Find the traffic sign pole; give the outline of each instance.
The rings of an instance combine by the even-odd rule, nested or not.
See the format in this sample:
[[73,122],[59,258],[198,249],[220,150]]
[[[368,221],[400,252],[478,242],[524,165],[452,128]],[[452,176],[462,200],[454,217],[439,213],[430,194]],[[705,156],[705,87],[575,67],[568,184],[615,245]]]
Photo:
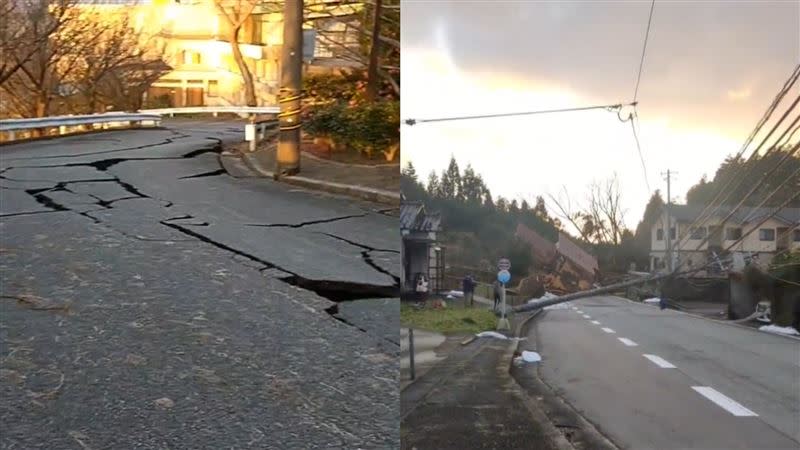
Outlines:
[[[510,279],[510,274],[507,269],[502,269],[497,273],[498,281],[502,283],[501,300],[501,315],[497,325],[497,330],[510,330],[510,324],[506,316],[506,284]],[[503,262],[508,262],[508,260],[501,260],[499,266],[502,267],[506,266]],[[507,266],[510,267],[510,262]]]

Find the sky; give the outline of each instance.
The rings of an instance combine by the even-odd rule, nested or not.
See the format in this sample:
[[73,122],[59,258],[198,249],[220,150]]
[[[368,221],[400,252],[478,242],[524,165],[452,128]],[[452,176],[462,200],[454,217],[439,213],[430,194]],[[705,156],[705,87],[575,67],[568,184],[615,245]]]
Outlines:
[[[401,129],[402,163],[412,162],[423,181],[431,170],[442,171],[454,155],[462,170],[469,163],[483,176],[493,194],[533,202],[537,195],[552,195],[575,206],[586,202],[589,184],[618,177],[627,227],[635,229],[652,191],[659,189],[666,195],[665,171],[678,172],[672,179],[672,200],[683,203],[687,189],[706,173],[710,179],[724,158],[738,151],[800,59],[800,1],[678,1],[656,0],[640,84],[637,129],[646,171],[642,167],[630,122],[621,122],[615,113],[602,110],[543,115],[403,125]],[[402,0],[402,78],[401,115],[404,120],[626,103],[633,99],[651,1],[438,1]],[[630,110],[626,107],[620,115],[626,118]]]

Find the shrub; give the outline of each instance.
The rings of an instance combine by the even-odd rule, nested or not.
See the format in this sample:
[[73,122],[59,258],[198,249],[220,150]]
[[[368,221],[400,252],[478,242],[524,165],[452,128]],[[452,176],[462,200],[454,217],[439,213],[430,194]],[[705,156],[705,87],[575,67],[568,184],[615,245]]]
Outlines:
[[306,115],[304,127],[305,131],[314,136],[331,138],[337,146],[341,146],[351,150],[357,151],[368,158],[373,158],[381,154],[389,161],[396,159],[399,146],[399,101],[390,101],[347,105],[340,101],[311,107]]
[[358,99],[363,90],[363,85],[366,81],[363,72],[358,71],[354,72],[345,72],[340,75],[330,74],[324,74],[314,75],[304,78],[304,97],[309,103],[322,104],[337,102],[349,102],[355,99]]

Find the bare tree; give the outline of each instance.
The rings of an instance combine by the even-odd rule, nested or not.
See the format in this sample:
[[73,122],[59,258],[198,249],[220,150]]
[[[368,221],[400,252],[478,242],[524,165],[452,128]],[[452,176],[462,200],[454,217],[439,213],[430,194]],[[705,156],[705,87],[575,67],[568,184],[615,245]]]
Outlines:
[[113,18],[90,17],[86,20],[103,24],[100,37],[96,43],[79,56],[80,69],[77,73],[75,87],[79,91],[82,102],[80,109],[90,113],[105,111],[106,106],[111,106],[115,109],[135,109],[140,106],[143,93],[152,83],[163,75],[169,68],[164,61],[164,48],[155,44],[153,35],[144,35],[133,28],[126,13]]
[[[368,97],[370,88],[377,91],[381,80],[387,83],[395,96],[399,96],[400,12],[398,0],[349,1],[343,0],[331,5],[322,2],[308,1],[305,8],[305,20],[313,26],[321,43],[330,48],[337,58],[355,63],[368,69]],[[354,31],[360,39],[362,44],[357,46],[342,40],[343,32],[327,30],[325,24],[333,22],[345,25],[346,29]],[[372,8],[364,8],[367,4]]]
[[374,10],[372,28],[367,75],[366,97],[368,101],[374,101],[377,94],[379,77],[378,70],[378,65],[380,54],[380,33],[382,21],[381,16],[382,0],[374,0],[373,8]]
[[586,213],[598,228],[598,237],[600,241],[617,245],[621,243],[623,234],[625,230],[624,215],[624,211],[621,206],[621,195],[619,188],[618,180],[616,174],[613,177],[607,180],[602,184],[595,182],[590,186],[589,206]]
[[247,106],[257,106],[257,102],[253,76],[243,56],[239,47],[239,33],[245,23],[252,15],[253,11],[259,2],[258,0],[214,0],[216,6],[229,25],[227,37],[230,43],[234,59],[241,73],[243,79],[245,91],[245,99]]
[[557,215],[572,225],[585,241],[595,243],[603,243],[619,245],[626,230],[624,219],[625,212],[622,208],[618,180],[616,175],[602,183],[594,182],[588,186],[587,204],[584,208],[578,205],[574,208],[565,187],[566,200],[561,200],[549,194],[549,196],[557,209]]
[[30,61],[39,51],[41,46],[69,20],[72,16],[67,13],[75,0],[37,0],[21,1],[3,0],[0,4],[0,85],[2,85],[24,65]]
[[17,115],[29,117],[43,117],[49,115],[52,101],[57,97],[70,94],[73,87],[73,75],[80,66],[79,61],[80,55],[97,42],[102,32],[102,25],[81,20],[79,12],[74,8],[70,8],[62,14],[63,22],[56,32],[50,33],[52,27],[49,2],[41,1],[28,7],[25,18],[29,23],[23,38],[25,43],[16,51],[12,51],[10,56],[18,67],[1,86]]
[[[72,7],[62,14],[62,24],[57,31],[41,39],[41,32],[48,32],[47,22],[35,21],[42,17],[42,10],[29,9],[27,20],[32,20],[25,35],[36,49],[1,86],[7,108],[15,115],[25,117],[42,117],[63,112],[81,113],[102,111],[107,106],[129,109],[140,106],[142,94],[168,68],[162,59],[163,52],[155,47],[150,40],[131,27],[126,12],[113,16],[94,14],[89,10]],[[47,2],[43,1],[36,5],[47,10]],[[12,55],[17,60],[22,61],[22,56]]]
[[580,234],[582,239],[588,242],[592,241],[591,233],[586,228],[584,221],[584,214],[573,207],[572,202],[566,189],[566,187],[561,187],[565,195],[565,199],[561,201],[560,194],[558,198],[549,193],[548,196],[553,204],[556,206],[555,215],[573,226],[576,231]]

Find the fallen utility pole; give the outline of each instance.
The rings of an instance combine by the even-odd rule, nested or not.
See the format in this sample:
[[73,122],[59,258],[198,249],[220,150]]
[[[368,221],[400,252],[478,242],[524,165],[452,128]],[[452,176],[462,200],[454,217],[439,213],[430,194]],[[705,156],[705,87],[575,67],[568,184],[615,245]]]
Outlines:
[[540,300],[517,306],[512,310],[515,312],[525,312],[539,309],[544,307],[577,299],[610,293],[621,289],[663,279],[676,275],[672,273],[666,273],[639,279],[631,280],[581,292],[574,293],[552,298]]

